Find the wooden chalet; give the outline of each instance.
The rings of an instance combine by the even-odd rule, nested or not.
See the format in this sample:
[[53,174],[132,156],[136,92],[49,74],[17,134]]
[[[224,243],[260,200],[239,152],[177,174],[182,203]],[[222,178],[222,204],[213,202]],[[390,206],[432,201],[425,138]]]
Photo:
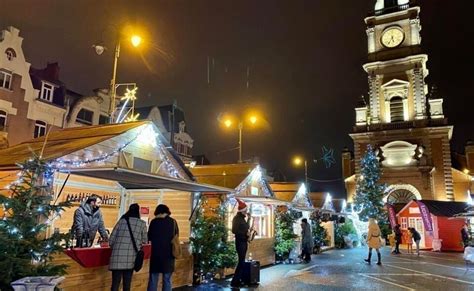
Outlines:
[[[148,121],[74,128],[51,132],[47,135],[0,151],[1,188],[14,180],[18,171],[17,163],[27,160],[33,155],[39,155],[50,162],[59,169],[56,173],[53,181],[54,201],[73,200],[73,206],[52,222],[51,230],[69,231],[73,222],[73,215],[81,200],[91,194],[101,195],[104,202],[101,208],[106,228],[111,231],[120,216],[125,213],[131,203],[138,203],[141,207],[142,219],[148,222],[152,219],[155,208],[160,203],[167,204],[178,223],[180,231],[180,238],[184,256],[176,261],[176,271],[173,275],[173,287],[185,286],[192,283],[193,257],[189,250],[190,224],[189,219],[197,193],[208,191],[215,193],[226,193],[233,190],[223,187],[206,185],[197,183],[155,125]],[[64,254],[56,258],[56,262],[70,265],[65,280],[60,287],[64,290],[110,290],[111,275],[106,264],[87,268]],[[144,268],[133,277],[132,290],[146,290],[148,279],[148,261],[145,261]],[[1,190],[0,195],[8,195],[8,190]]]

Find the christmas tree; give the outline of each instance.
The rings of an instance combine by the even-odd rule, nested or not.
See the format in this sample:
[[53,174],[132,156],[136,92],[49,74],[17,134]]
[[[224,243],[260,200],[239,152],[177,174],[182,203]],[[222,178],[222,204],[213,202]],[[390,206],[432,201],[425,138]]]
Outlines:
[[321,250],[321,247],[327,244],[328,240],[328,234],[325,228],[321,225],[322,221],[322,217],[320,212],[318,211],[314,211],[311,215],[310,221],[311,221],[313,239],[314,241],[314,247],[318,254]]
[[63,242],[67,241],[68,235],[55,233],[47,237],[46,233],[52,220],[58,217],[69,203],[62,203],[56,204],[52,203],[53,196],[52,189],[52,182],[54,169],[48,164],[36,157],[24,163],[18,165],[20,169],[17,180],[6,187],[6,193],[0,194],[0,204],[3,209],[3,217],[0,222],[0,290],[11,290],[10,283],[18,279],[29,276],[52,276],[65,274],[66,265],[55,265],[52,260],[52,254],[63,252],[64,248]]
[[235,267],[237,260],[237,256],[234,244],[228,241],[228,229],[226,225],[226,204],[222,200],[217,209],[212,209],[209,204],[206,198],[202,197],[200,203],[199,210],[197,211],[195,219],[191,222],[192,234],[190,240],[194,257],[195,273],[199,278],[204,275],[213,279],[217,272],[225,268]]
[[276,219],[275,232],[276,230],[275,239],[275,243],[274,248],[277,259],[283,261],[289,258],[290,252],[295,246],[295,238],[298,236],[294,234],[293,227],[295,220],[294,216],[288,211],[280,211],[276,213]]
[[354,208],[359,214],[360,220],[364,221],[368,221],[369,218],[374,218],[381,222],[385,222],[387,218],[386,209],[385,211],[383,199],[386,187],[384,184],[379,183],[381,176],[381,172],[379,162],[375,153],[371,145],[368,145],[366,154],[365,154],[361,161],[361,171],[360,176],[357,182],[356,193],[354,200]]

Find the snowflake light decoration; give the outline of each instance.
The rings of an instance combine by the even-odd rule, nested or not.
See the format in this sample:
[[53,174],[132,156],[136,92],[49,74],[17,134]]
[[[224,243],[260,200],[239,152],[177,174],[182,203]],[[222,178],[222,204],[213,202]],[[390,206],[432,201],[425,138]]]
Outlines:
[[326,168],[330,168],[334,163],[335,165],[334,151],[335,150],[331,148],[329,149],[324,146],[322,148],[322,155],[321,159],[324,163],[326,167]]

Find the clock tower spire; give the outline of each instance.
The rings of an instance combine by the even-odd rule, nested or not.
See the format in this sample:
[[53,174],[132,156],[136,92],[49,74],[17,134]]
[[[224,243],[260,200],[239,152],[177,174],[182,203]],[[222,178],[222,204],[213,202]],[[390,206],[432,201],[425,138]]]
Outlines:
[[434,94],[428,94],[428,87],[425,80],[429,73],[427,66],[428,55],[423,52],[421,45],[420,7],[415,0],[377,0],[373,9],[365,19],[368,50],[368,62],[362,66],[368,76],[369,93],[368,102],[356,108],[356,123],[351,137],[354,141],[355,180],[357,180],[360,168],[359,164],[368,144],[377,149],[381,164],[384,168],[383,181],[392,186],[393,193],[387,194],[396,202],[402,191],[409,191],[414,199],[454,200],[450,150],[450,141],[453,127],[449,126],[443,112],[443,99]]

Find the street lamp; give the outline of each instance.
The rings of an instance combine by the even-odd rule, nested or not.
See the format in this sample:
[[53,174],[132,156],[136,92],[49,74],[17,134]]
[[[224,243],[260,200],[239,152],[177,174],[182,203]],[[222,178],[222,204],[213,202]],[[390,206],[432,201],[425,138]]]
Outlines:
[[[115,47],[113,68],[111,81],[110,82],[109,94],[110,98],[109,105],[109,123],[115,123],[114,115],[116,108],[116,91],[117,87],[116,83],[117,73],[117,69],[118,61],[120,54],[122,35],[122,33],[118,32],[117,42]],[[142,42],[141,36],[134,34],[132,34],[129,39],[129,40],[133,47],[139,47]],[[97,54],[100,55],[106,50],[106,47],[101,44],[93,46]]]
[[[252,114],[246,118],[238,120],[239,139],[238,144],[239,156],[238,163],[242,163],[243,162],[242,157],[242,134],[244,125],[244,121],[248,120],[252,125],[255,125],[258,121],[259,119],[257,115]],[[232,127],[234,123],[232,119],[228,118],[226,118],[223,122],[224,125],[228,128]]]
[[307,160],[299,156],[295,156],[293,159],[293,163],[296,167],[300,167],[300,166],[304,165],[305,185],[307,187],[308,187],[308,183],[307,166]]
[[[114,60],[112,78],[110,84],[110,98],[109,113],[109,117],[110,123],[114,123],[114,115],[116,108],[116,81],[117,67],[118,61],[120,54],[120,47],[121,41],[119,36],[115,49]],[[142,40],[140,36],[136,35],[132,35],[130,39],[132,46],[137,47],[139,46]]]

